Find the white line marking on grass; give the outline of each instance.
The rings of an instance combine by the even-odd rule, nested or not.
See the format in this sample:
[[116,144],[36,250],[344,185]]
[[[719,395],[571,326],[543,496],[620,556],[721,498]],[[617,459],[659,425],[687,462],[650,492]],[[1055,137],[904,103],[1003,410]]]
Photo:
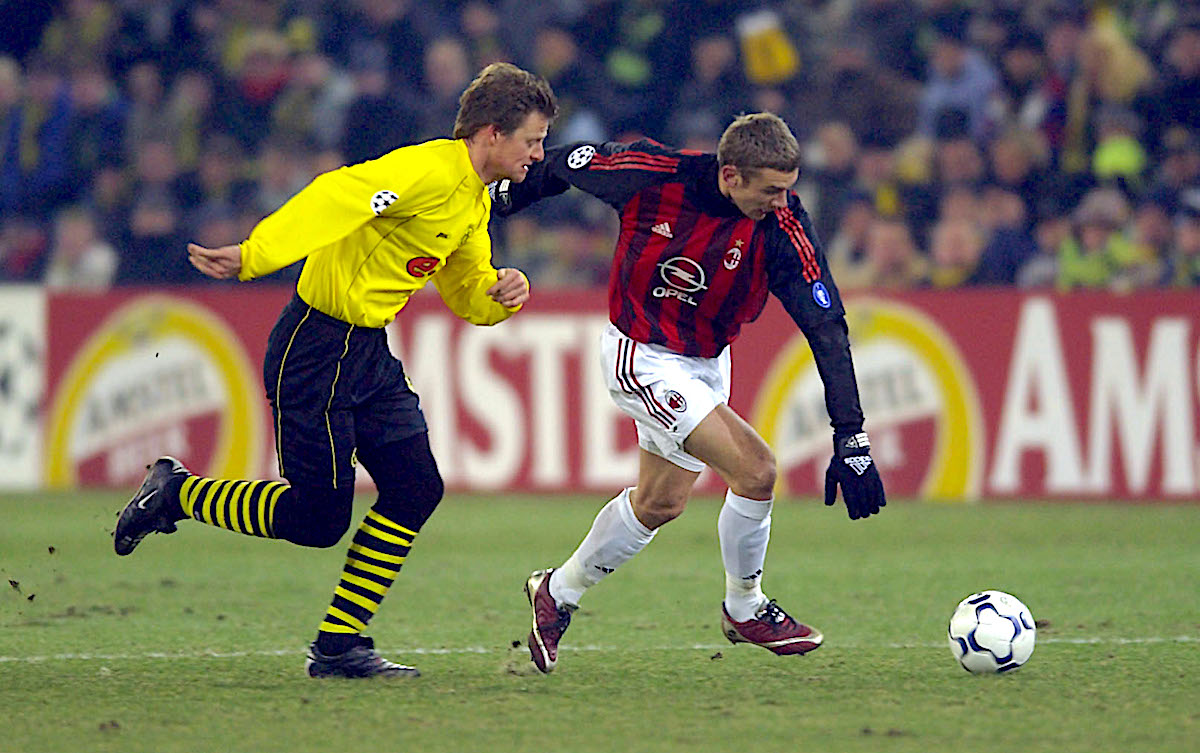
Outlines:
[[[205,659],[231,659],[251,657],[294,656],[302,654],[305,648],[299,646],[293,649],[254,650],[228,652],[214,651],[122,653],[65,653],[35,656],[0,656],[0,663],[35,663],[65,661],[99,661]],[[1178,636],[1172,637],[1117,638],[1093,637],[1039,639],[1038,644],[1095,645],[1132,645],[1178,643],[1200,643],[1200,636]],[[409,655],[437,655],[500,654],[523,649],[469,646],[449,648],[401,647],[381,649],[384,654]],[[715,643],[649,647],[639,651],[719,650],[730,646]],[[584,645],[560,647],[563,652],[590,652],[611,653],[631,651],[627,646]],[[944,648],[947,644],[940,642],[873,644],[877,647],[895,649],[921,649]],[[861,644],[839,644],[830,642],[830,646],[846,648],[869,648],[873,646]]]

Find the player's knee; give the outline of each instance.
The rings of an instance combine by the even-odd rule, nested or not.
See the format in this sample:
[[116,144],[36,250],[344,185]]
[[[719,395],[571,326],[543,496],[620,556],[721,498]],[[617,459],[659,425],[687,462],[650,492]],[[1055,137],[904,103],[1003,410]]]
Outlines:
[[293,500],[286,510],[280,510],[277,516],[275,530],[280,537],[302,546],[317,548],[329,548],[337,545],[349,528],[353,501],[353,488],[337,489],[324,489],[292,486]]
[[683,492],[675,493],[650,490],[645,493],[639,488],[634,493],[632,506],[636,516],[643,525],[652,530],[656,529],[680,516],[685,508],[688,498],[688,494]]
[[769,449],[764,447],[762,451],[757,453],[745,463],[734,484],[731,484],[737,494],[755,499],[767,499],[773,492],[777,478],[777,470],[774,455]]
[[419,528],[431,516],[443,497],[444,493],[444,481],[434,466],[427,472],[418,477],[410,477],[407,483],[402,486],[388,485],[379,489],[379,497],[373,508],[380,514],[392,520],[403,520],[407,526]]

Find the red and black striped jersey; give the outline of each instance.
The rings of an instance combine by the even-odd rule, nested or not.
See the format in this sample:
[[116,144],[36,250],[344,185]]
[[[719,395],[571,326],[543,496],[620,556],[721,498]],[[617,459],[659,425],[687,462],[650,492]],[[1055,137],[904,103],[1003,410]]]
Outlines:
[[808,338],[826,386],[839,381],[843,388],[827,392],[827,404],[836,430],[861,430],[862,416],[849,352],[843,306],[809,218],[795,193],[789,193],[787,206],[756,222],[742,213],[719,189],[717,160],[714,154],[670,149],[650,140],[627,143],[577,143],[547,150],[544,161],[531,165],[524,182],[503,181],[492,186],[494,213],[503,216],[574,186],[612,205],[620,214],[620,228],[608,287],[610,319],[620,331],[635,341],[657,344],[686,356],[715,357],[737,337],[743,324],[755,320],[764,308],[768,292],[775,295]]
[[713,357],[736,338],[743,324],[758,318],[769,291],[777,295],[796,321],[841,316],[841,302],[813,235],[812,225],[794,193],[789,195],[789,206],[757,222],[744,215],[718,188],[716,155],[669,149],[648,140],[630,143],[578,144],[547,150],[545,161],[532,166],[525,181],[507,187],[511,212],[541,197],[560,193],[571,184],[605,201],[620,213],[620,229],[609,285],[610,319],[619,330],[635,341],[657,344],[685,355]]

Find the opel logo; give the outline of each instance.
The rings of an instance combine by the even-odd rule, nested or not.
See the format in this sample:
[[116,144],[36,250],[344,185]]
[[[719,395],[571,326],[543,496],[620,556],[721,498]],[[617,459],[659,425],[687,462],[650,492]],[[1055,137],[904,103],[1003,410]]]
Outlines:
[[661,277],[671,287],[687,293],[692,293],[707,289],[705,272],[698,263],[687,257],[678,256],[658,265]]

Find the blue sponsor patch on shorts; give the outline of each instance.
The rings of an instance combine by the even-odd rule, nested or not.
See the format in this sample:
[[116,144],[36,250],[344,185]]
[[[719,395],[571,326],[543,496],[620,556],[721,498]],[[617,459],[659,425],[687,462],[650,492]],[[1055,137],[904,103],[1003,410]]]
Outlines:
[[821,281],[813,283],[812,294],[815,301],[820,307],[827,309],[831,307],[831,297],[828,290]]

